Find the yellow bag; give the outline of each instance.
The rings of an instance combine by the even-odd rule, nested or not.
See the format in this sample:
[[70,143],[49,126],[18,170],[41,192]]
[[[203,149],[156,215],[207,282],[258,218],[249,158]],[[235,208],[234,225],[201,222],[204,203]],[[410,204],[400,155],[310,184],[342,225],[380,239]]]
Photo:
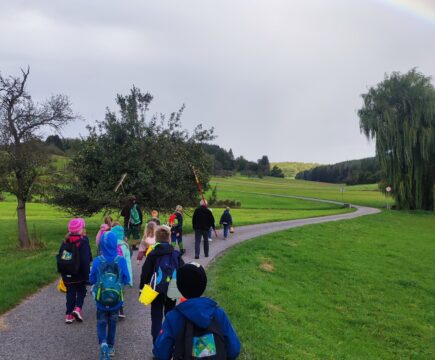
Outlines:
[[57,288],[57,289],[59,292],[66,293],[67,291],[67,290],[62,278],[61,277],[58,283]]
[[143,288],[139,298],[139,302],[145,305],[145,306],[150,305],[159,294],[157,291],[155,291],[151,285],[152,284],[154,278],[154,289],[156,285],[156,279],[155,274],[154,274],[151,280],[150,284],[146,284]]
[[235,231],[234,227],[232,225],[230,228],[230,233],[234,233]]

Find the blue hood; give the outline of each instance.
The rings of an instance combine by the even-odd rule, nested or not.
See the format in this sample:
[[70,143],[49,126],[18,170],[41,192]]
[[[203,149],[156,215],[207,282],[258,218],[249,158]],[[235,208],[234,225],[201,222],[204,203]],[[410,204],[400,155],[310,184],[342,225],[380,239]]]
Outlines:
[[176,310],[183,314],[187,318],[201,328],[207,328],[211,322],[215,312],[218,307],[216,302],[208,298],[202,297],[197,298],[191,298],[180,304],[176,308]]
[[109,262],[113,261],[117,255],[117,239],[116,234],[110,231],[111,232],[105,232],[102,237],[100,244],[100,248],[102,252],[105,259]]
[[124,228],[122,226],[118,225],[117,225],[111,229],[111,232],[115,234],[117,239],[118,244],[122,243],[124,240]]

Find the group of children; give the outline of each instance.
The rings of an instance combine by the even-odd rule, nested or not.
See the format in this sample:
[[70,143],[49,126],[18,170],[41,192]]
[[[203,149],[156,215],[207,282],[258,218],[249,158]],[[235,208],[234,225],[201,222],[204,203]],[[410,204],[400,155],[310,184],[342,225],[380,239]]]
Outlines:
[[[151,304],[153,351],[155,359],[178,359],[208,357],[219,359],[235,359],[240,351],[240,344],[236,334],[224,312],[213,300],[201,296],[205,289],[207,280],[204,269],[197,263],[184,264],[182,256],[185,252],[182,240],[183,208],[178,205],[169,226],[161,225],[156,211],[146,226],[136,259],[139,264],[145,257],[140,280],[140,289],[154,281],[154,289],[159,293]],[[100,349],[100,359],[109,359],[115,355],[115,340],[117,318],[123,318],[124,286],[133,285],[131,262],[131,254],[123,228],[118,222],[107,216],[96,237],[97,257],[93,260],[83,218],[72,219],[68,225],[68,233],[61,245],[57,258],[58,270],[66,287],[66,323],[83,322],[82,309],[87,290],[86,285],[91,284],[97,310],[97,332]],[[175,282],[179,292],[178,305],[176,300],[167,296],[171,280]],[[175,250],[177,242],[180,250]]]

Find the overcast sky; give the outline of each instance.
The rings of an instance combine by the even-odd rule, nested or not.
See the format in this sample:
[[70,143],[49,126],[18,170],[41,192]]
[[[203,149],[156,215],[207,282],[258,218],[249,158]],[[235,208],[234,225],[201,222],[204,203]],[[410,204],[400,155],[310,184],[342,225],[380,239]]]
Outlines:
[[[132,84],[155,95],[150,111],[168,113],[186,104],[183,125],[192,130],[198,123],[215,127],[218,137],[214,143],[254,161],[266,153],[271,161],[298,161],[330,163],[375,155],[373,145],[360,134],[357,112],[362,103],[361,94],[384,78],[384,73],[407,70],[416,66],[426,75],[435,75],[435,21],[394,5],[395,1],[369,0],[213,0],[128,0],[10,1],[0,0],[0,70],[3,75],[18,74],[21,67],[31,66],[30,90],[34,98],[41,100],[52,94],[63,93],[70,97],[74,109],[86,120],[69,125],[63,132],[64,136],[74,137],[87,134],[85,126],[103,118],[106,106],[113,108],[115,93],[127,93]],[[429,4],[426,9],[435,9],[435,1],[417,0]]]

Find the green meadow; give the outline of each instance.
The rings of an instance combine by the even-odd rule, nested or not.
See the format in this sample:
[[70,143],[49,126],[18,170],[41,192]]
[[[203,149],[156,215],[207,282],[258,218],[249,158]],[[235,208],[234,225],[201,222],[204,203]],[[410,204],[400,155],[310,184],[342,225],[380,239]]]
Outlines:
[[382,208],[386,208],[386,203],[393,204],[392,199],[385,196],[379,191],[377,184],[349,186],[338,184],[332,184],[289,179],[271,178],[266,178],[262,179],[241,177],[230,177],[226,178],[213,178],[211,185],[217,187],[218,200],[227,199],[241,200],[243,207],[254,206],[261,201],[258,195],[263,194],[285,196],[300,196],[331,200],[341,201],[348,203]]
[[240,337],[243,349],[240,359],[433,359],[435,355],[435,240],[435,213],[405,213],[389,211],[356,219],[297,228],[261,237],[242,243],[231,249],[207,270],[210,276],[208,292],[228,313]]
[[[66,233],[68,223],[70,216],[66,213],[46,204],[38,203],[27,203],[28,226],[31,234],[42,242],[42,248],[36,250],[22,251],[17,248],[17,229],[16,204],[13,196],[7,195],[6,200],[0,203],[0,232],[2,236],[0,240],[0,256],[2,260],[0,264],[0,314],[16,305],[19,301],[35,291],[42,286],[54,280],[57,276],[55,262],[55,257],[60,243]],[[284,220],[321,216],[353,211],[333,204],[320,203],[290,198],[282,198],[274,196],[241,193],[242,208],[232,210],[235,226]],[[95,236],[104,217],[100,214],[90,218],[86,218],[87,230],[92,246],[94,244]],[[185,232],[191,232],[191,217],[192,209],[187,209],[185,216]],[[215,208],[214,212],[217,222],[224,209]],[[256,180],[245,178],[244,183],[258,184]],[[274,180],[265,179],[258,182],[274,183]],[[225,194],[225,198],[229,198],[231,194],[237,194],[237,189],[232,193]],[[162,215],[161,220],[166,221],[166,216]],[[63,166],[61,160],[59,166]],[[115,219],[118,215],[113,214]]]

